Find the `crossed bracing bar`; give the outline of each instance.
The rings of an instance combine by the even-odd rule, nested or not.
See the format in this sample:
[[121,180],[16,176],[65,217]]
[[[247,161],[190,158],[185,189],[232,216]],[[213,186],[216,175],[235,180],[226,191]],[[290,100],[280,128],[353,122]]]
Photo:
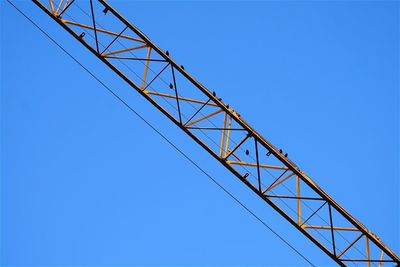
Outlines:
[[[208,90],[171,59],[168,52],[164,52],[153,43],[139,30],[125,19],[104,0],[90,1],[85,10],[79,7],[78,0],[51,0],[45,4],[37,0],[32,0],[38,6],[137,91],[199,144],[244,183],[277,211],[337,263],[345,267],[349,262],[369,266],[399,265],[400,261],[398,256],[386,246],[380,239],[354,218],[338,204],[279,150],[273,146],[245,122],[238,113],[222,101],[215,93]],[[99,21],[107,15],[114,18],[118,22],[103,26]],[[89,17],[86,21],[74,17],[79,10]],[[120,29],[116,30],[115,24],[120,24]],[[85,37],[86,33],[95,41]]]

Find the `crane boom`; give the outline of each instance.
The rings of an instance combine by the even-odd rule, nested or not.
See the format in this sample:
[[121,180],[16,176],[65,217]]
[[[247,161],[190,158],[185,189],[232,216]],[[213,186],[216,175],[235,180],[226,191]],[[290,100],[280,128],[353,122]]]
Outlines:
[[400,266],[400,258],[376,236],[350,214],[315,183],[310,177],[291,161],[283,151],[275,147],[244,120],[239,113],[227,104],[214,92],[207,89],[169,56],[169,52],[161,50],[144,34],[121,15],[105,1],[53,0],[46,1],[32,0],[41,9],[133,88],[196,142],[262,199],[294,226],[340,266],[347,266],[350,262],[370,266]]

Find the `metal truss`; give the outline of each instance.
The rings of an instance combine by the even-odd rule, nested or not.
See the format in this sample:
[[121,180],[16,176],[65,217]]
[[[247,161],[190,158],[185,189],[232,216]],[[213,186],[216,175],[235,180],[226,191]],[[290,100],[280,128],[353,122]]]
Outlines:
[[32,0],[39,7],[124,80],[208,152],[263,200],[271,206],[339,265],[346,266],[351,263],[357,266],[399,266],[400,258],[392,251],[375,235],[352,216],[326,193],[308,176],[283,154],[250,126],[234,109],[222,101],[220,97],[206,88],[170,58],[168,51],[161,50],[138,29],[124,18],[105,1],[54,0],[46,1]]

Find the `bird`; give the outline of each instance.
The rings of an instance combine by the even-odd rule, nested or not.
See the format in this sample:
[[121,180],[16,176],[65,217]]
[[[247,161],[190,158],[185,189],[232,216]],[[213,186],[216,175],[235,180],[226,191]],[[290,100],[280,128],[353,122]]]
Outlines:
[[171,90],[173,87],[172,83],[171,82],[169,86]]
[[247,156],[248,154],[249,156],[249,150],[247,148],[245,152]]
[[169,51],[167,49],[166,54],[168,57],[169,55]]

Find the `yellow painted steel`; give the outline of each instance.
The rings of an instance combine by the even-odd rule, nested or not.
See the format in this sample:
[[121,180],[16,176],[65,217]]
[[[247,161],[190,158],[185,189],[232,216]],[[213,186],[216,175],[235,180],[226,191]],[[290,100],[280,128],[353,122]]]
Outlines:
[[221,109],[219,110],[218,110],[202,117],[198,119],[186,124],[185,126],[188,127],[197,123],[204,120],[209,118],[213,116],[222,112],[224,111]]
[[[208,106],[217,106],[216,104],[208,102],[208,103],[203,101],[189,98],[183,97],[179,97],[177,98],[181,101],[191,102],[193,103],[202,104]],[[144,90],[145,93],[151,95],[156,95],[162,97],[176,99],[176,96],[152,91]]]
[[[244,166],[257,167],[257,164],[255,163],[251,163],[240,161],[229,161],[228,159],[227,163],[231,165],[240,165]],[[281,170],[287,170],[287,168],[286,167],[271,165],[263,164],[259,164],[260,169],[261,168],[265,168]]]
[[369,243],[369,239],[366,235],[365,239],[366,241],[366,247],[367,261],[368,259],[367,263],[367,266],[370,267],[371,265],[369,261],[370,259],[370,252]]
[[224,152],[223,154],[224,149],[225,135],[225,131],[227,120],[227,115],[228,114],[224,113],[224,117],[222,131],[221,141],[220,146],[220,150],[219,155],[222,159]]
[[[142,45],[134,47],[122,49],[107,53],[103,53],[102,56],[106,57],[112,55],[121,53],[135,50],[143,48],[146,48],[147,47],[146,43],[145,45]],[[151,49],[150,47],[149,50]]]
[[231,129],[232,121],[232,117],[229,117],[227,129],[227,138],[225,144],[225,150],[224,157],[226,157],[229,151],[229,144]]
[[378,266],[379,267],[380,267],[384,264],[383,263],[382,261],[384,256],[384,252],[382,249],[380,257],[380,262]]
[[[327,230],[331,230],[331,227],[329,226],[324,226],[306,225],[301,226],[306,229],[308,228],[311,229],[316,229]],[[348,231],[358,231],[358,229],[357,228],[345,227],[332,227],[333,230]]]
[[291,173],[285,177],[281,179],[275,183],[271,185],[267,188],[262,191],[263,195],[264,194],[270,190],[271,190],[280,184],[287,180],[295,174],[293,173]]
[[50,7],[51,9],[51,13],[54,14],[54,5],[52,0],[49,0]]
[[146,60],[144,72],[141,86],[141,88],[143,91],[146,85],[147,74],[148,72],[151,53],[151,47],[148,47],[147,58]]
[[301,207],[300,190],[300,180],[298,176],[296,176],[296,193],[298,198],[297,201],[297,222],[300,226],[301,224]]

